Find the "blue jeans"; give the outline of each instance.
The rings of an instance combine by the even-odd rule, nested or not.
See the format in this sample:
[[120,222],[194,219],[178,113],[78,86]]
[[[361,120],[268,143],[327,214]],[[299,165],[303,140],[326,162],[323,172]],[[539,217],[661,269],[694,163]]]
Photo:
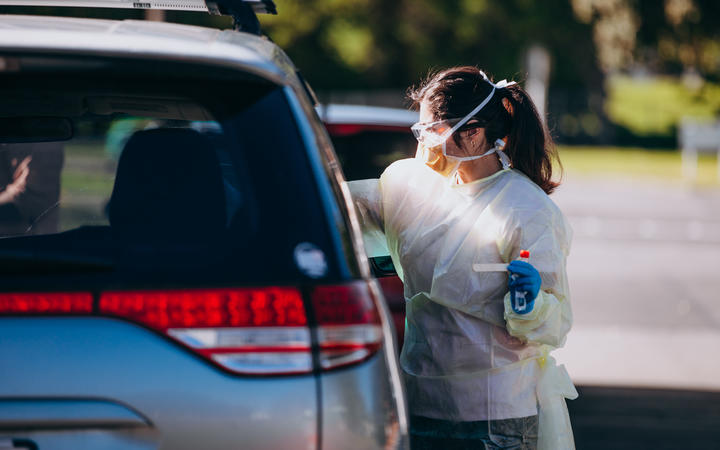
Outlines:
[[518,450],[534,450],[537,446],[537,440],[538,420],[537,416],[491,421],[492,433],[488,433],[488,421],[457,422],[435,419],[419,416],[410,416],[410,438],[412,450],[483,450],[509,449]]

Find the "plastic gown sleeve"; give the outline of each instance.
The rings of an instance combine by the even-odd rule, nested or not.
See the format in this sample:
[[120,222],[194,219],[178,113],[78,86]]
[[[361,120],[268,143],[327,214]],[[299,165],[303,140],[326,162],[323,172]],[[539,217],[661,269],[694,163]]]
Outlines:
[[521,249],[530,250],[530,262],[540,273],[542,280],[541,288],[532,311],[526,314],[516,314],[511,307],[509,291],[504,297],[504,315],[508,332],[513,336],[527,341],[545,344],[555,347],[561,347],[572,324],[572,315],[569,299],[569,291],[566,272],[566,260],[570,245],[571,233],[569,226],[560,211],[543,211],[530,215],[519,214],[521,222],[509,248],[505,249],[509,260],[517,258]]
[[570,248],[571,232],[569,226],[559,211],[546,211],[525,218],[517,229],[516,238],[505,251],[510,253],[508,260],[516,258],[522,248],[530,250],[530,261],[540,273],[542,280],[541,290],[535,301],[534,309],[528,314],[517,314],[511,309],[509,292],[505,297],[505,317],[508,331],[511,335],[528,341],[549,345],[543,349],[544,356],[537,360],[542,370],[536,389],[539,411],[538,450],[574,450],[574,439],[565,400],[577,398],[578,394],[564,366],[560,365],[548,354],[552,347],[561,347],[572,324],[572,317],[566,272],[566,259]]
[[380,188],[380,184],[378,179],[366,179],[347,182],[347,185],[351,193],[358,215],[361,224],[365,248],[368,257],[386,256],[390,254],[388,248],[384,230],[382,203]]

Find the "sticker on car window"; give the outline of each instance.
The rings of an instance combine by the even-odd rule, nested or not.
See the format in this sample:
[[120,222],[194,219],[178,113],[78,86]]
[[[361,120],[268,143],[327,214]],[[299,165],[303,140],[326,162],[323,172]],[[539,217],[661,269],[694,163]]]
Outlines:
[[296,245],[294,252],[294,258],[297,266],[303,274],[311,278],[322,278],[328,273],[328,267],[325,254],[319,247],[311,243],[304,242]]

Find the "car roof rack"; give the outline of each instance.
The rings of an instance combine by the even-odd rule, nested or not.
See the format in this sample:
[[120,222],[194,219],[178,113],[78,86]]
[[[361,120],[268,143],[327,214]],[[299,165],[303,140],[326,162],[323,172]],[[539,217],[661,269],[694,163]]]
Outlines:
[[227,15],[233,18],[235,30],[261,35],[260,26],[256,14],[262,13],[267,14],[277,14],[276,4],[271,0],[126,0],[0,0],[0,6],[35,6],[68,7],[110,8],[127,9],[150,9],[196,11],[204,11],[217,15]]
[[233,18],[234,28],[238,31],[242,31],[258,35],[261,35],[260,25],[256,15],[258,13],[271,14],[276,15],[277,11],[276,6],[272,0],[206,0],[205,2],[209,11],[211,14],[228,15]]

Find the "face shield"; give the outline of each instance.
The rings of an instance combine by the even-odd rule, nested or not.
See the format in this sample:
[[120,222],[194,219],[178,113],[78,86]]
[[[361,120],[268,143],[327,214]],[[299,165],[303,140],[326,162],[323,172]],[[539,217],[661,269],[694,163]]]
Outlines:
[[[461,118],[449,119],[427,123],[417,123],[411,126],[411,131],[420,144],[416,157],[438,173],[446,177],[453,177],[462,162],[476,160],[497,152],[504,169],[510,168],[510,160],[502,151],[505,141],[497,140],[494,147],[482,154],[478,155],[461,157],[447,154],[447,141],[454,133],[467,125],[469,121],[485,107],[493,97],[497,89],[509,86],[516,83],[503,80],[495,84],[485,78],[492,86],[492,90],[484,100],[468,114]],[[477,126],[484,126],[483,123]]]

